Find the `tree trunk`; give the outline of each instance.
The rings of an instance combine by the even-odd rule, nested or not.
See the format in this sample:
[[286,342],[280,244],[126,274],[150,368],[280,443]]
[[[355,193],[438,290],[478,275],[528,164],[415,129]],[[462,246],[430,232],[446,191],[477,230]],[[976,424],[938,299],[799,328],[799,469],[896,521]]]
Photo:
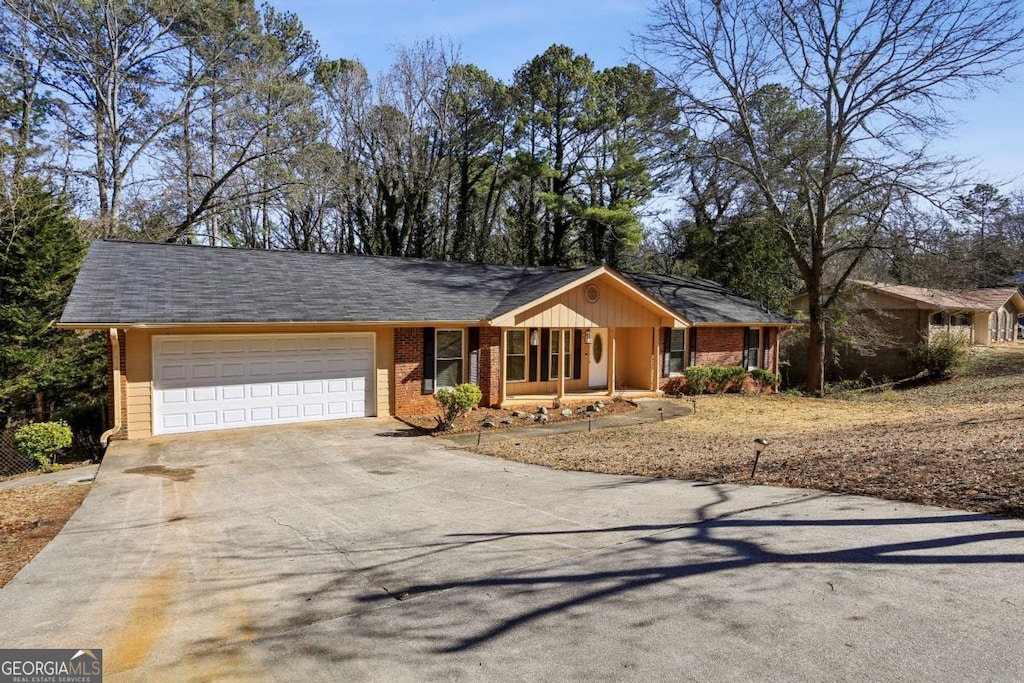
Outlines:
[[823,397],[824,383],[825,349],[825,329],[824,311],[821,304],[820,285],[808,291],[809,303],[808,339],[807,358],[807,374],[805,382],[805,392],[818,397]]

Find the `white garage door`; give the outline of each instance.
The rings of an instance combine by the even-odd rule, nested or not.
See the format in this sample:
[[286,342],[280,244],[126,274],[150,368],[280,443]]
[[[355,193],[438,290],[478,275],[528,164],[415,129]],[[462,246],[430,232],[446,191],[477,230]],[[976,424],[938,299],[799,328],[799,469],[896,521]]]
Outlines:
[[163,434],[358,417],[373,415],[374,335],[362,334],[229,335],[155,336],[153,342],[154,364],[153,404],[154,434]]

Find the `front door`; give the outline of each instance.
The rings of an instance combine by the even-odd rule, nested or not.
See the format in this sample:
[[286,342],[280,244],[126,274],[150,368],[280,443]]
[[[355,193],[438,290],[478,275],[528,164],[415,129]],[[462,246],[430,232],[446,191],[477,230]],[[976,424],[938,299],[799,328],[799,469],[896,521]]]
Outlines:
[[588,377],[588,386],[592,388],[607,387],[608,347],[607,330],[602,328],[591,330],[591,342],[589,350]]

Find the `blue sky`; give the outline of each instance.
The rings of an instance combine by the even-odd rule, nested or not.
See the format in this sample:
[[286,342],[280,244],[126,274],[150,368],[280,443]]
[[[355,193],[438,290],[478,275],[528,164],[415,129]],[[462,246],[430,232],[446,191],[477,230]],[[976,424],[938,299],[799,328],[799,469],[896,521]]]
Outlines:
[[[445,38],[459,46],[462,60],[479,66],[500,80],[510,81],[514,70],[555,43],[565,43],[578,52],[588,54],[599,69],[627,62],[632,34],[641,32],[647,19],[646,0],[372,0],[292,0],[273,3],[279,8],[294,11],[319,42],[324,53],[331,58],[357,58],[365,64],[372,75],[389,68],[393,47],[428,38]],[[1005,191],[1024,187],[1024,126],[1020,121],[1024,108],[1024,68],[1014,71],[1014,82],[998,84],[998,92],[981,91],[967,101],[957,103],[955,109],[963,124],[955,129],[948,140],[935,141],[941,153],[975,158],[978,177],[1002,185]]]

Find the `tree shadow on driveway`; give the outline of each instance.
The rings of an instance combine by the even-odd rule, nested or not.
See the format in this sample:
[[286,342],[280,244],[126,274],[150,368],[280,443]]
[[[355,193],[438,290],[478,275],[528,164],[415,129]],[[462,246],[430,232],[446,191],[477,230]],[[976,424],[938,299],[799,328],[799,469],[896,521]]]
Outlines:
[[[1024,529],[940,536],[910,541],[867,544],[831,550],[800,552],[780,552],[756,541],[715,535],[720,530],[793,528],[894,527],[983,522],[987,517],[975,514],[951,514],[918,518],[846,519],[733,519],[739,515],[767,507],[778,508],[777,504],[713,515],[711,509],[728,501],[728,493],[716,487],[717,499],[699,508],[698,521],[686,524],[632,525],[582,529],[451,534],[453,548],[465,544],[498,543],[517,538],[570,536],[579,534],[638,533],[645,534],[612,550],[627,555],[639,548],[662,546],[667,550],[677,550],[672,556],[693,557],[711,548],[723,558],[701,562],[685,562],[643,566],[624,557],[618,568],[578,572],[549,571],[561,561],[471,580],[415,584],[392,589],[386,593],[369,593],[360,598],[363,603],[373,604],[393,599],[394,595],[413,597],[453,590],[501,588],[540,589],[556,598],[467,638],[436,648],[434,652],[447,653],[469,650],[551,615],[592,604],[658,584],[720,572],[769,565],[973,565],[1003,563],[1024,564],[1024,553],[1018,544],[1013,552],[945,553],[924,552],[1024,539]],[[568,586],[583,587],[583,592],[569,591],[569,597],[557,598],[567,592],[556,589]]]

